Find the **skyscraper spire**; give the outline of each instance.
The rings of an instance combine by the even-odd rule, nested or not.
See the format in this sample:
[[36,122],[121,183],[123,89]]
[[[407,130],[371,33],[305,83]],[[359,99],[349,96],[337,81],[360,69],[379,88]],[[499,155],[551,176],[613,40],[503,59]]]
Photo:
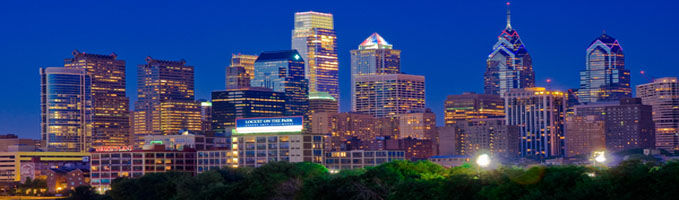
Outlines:
[[509,5],[510,7],[510,2],[508,2],[506,3],[507,7],[507,24],[506,29],[512,30],[510,29],[512,29],[511,24],[511,14],[510,9]]

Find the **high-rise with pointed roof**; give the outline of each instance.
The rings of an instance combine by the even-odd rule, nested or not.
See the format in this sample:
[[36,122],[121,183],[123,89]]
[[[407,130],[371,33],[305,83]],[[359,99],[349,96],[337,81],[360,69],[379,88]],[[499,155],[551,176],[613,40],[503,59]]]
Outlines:
[[625,97],[631,97],[630,76],[630,71],[625,68],[623,49],[621,47],[618,40],[602,32],[602,35],[594,40],[589,46],[586,51],[586,69],[580,72],[580,88],[578,91],[578,98],[580,103],[596,102],[603,101],[618,101]]
[[299,12],[295,13],[295,22],[294,29],[292,33],[292,49],[297,50],[305,62],[305,78],[308,80],[309,92],[327,92],[335,98],[339,100],[339,82],[338,69],[337,38],[335,33],[332,14],[309,11],[307,12]]
[[352,111],[356,111],[356,102],[353,100],[356,99],[356,77],[363,75],[390,74],[396,74],[400,73],[400,56],[401,50],[393,49],[393,45],[390,44],[377,33],[373,33],[359,45],[357,50],[351,50],[351,84],[352,88],[351,92],[352,96]]
[[535,86],[535,74],[532,65],[532,59],[521,39],[517,31],[512,28],[510,14],[509,3],[507,3],[507,23],[506,27],[498,37],[498,42],[493,46],[493,50],[489,55],[487,61],[487,70],[484,75],[484,90],[485,94],[494,94],[499,95],[514,88],[527,88]]

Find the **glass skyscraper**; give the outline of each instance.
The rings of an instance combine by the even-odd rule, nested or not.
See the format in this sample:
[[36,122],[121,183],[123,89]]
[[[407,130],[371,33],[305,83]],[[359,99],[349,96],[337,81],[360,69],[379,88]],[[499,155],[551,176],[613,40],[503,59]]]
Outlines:
[[73,69],[57,67],[40,68],[41,82],[41,138],[45,147],[48,151],[63,152],[86,152],[91,147],[92,111],[92,103],[91,82],[90,77],[84,69]]
[[578,98],[580,103],[604,101],[618,101],[625,97],[631,97],[630,76],[630,71],[625,69],[623,50],[617,40],[609,36],[604,33],[592,42],[586,51],[586,70],[580,72],[580,88],[578,91]]
[[498,37],[498,42],[493,46],[493,50],[489,55],[487,61],[487,68],[484,77],[484,90],[485,94],[494,94],[499,95],[514,88],[526,88],[535,86],[535,75],[532,64],[532,59],[521,39],[517,31],[512,28],[510,17],[509,2],[507,5],[507,23],[506,27]]
[[332,14],[309,11],[310,12],[299,12],[295,13],[295,24],[292,33],[292,48],[298,51],[305,63],[305,76],[309,83],[309,92],[327,92],[336,99],[339,99],[338,57],[337,52],[337,38],[335,33]]
[[134,123],[135,145],[143,145],[143,136],[150,135],[177,134],[180,130],[201,131],[201,111],[200,102],[194,100],[194,67],[186,65],[185,60],[175,61],[158,60],[147,56],[146,64],[138,66],[138,75],[137,87],[138,99],[135,105]]
[[463,120],[463,122],[474,119],[499,118],[504,118],[505,115],[504,110],[504,99],[498,95],[478,94],[469,92],[458,95],[449,95],[446,100],[445,103],[444,117],[446,126],[453,126]]
[[359,45],[357,50],[351,50],[351,81],[352,111],[356,111],[356,102],[352,99],[356,99],[356,87],[355,80],[357,76],[364,75],[387,74],[396,74],[400,73],[400,50],[393,49],[393,45],[390,44],[377,33],[374,33],[370,36]]
[[307,79],[305,78],[304,61],[300,54],[295,50],[286,50],[282,51],[274,51],[264,52],[260,54],[254,65],[254,77],[251,81],[251,86],[268,88],[276,92],[281,92],[285,93],[285,115],[289,116],[302,115],[307,115],[309,105],[308,100],[309,92]]
[[276,92],[266,88],[253,87],[249,88],[231,89],[224,91],[216,91],[212,92],[212,127],[216,132],[220,132],[235,128],[235,123],[237,118],[275,117],[283,116],[285,112],[285,94],[282,92]]
[[84,69],[91,78],[91,88],[93,109],[92,122],[92,146],[115,146],[128,145],[130,135],[129,112],[129,100],[126,96],[126,62],[123,60],[118,60],[115,53],[108,55],[103,55],[80,52],[76,49],[72,53],[74,58],[65,59],[65,68]]

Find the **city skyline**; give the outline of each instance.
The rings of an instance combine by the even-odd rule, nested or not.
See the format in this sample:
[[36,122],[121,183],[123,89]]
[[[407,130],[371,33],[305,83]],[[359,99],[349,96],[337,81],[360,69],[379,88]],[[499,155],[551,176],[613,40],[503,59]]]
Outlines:
[[[64,43],[54,47],[49,44],[44,48],[37,51],[39,59],[24,59],[20,56],[8,65],[28,68],[32,70],[9,70],[17,77],[3,80],[3,85],[15,85],[14,80],[25,87],[9,88],[9,94],[16,95],[20,101],[5,99],[0,110],[0,134],[15,134],[27,138],[39,138],[39,105],[38,76],[35,69],[42,67],[60,66],[62,61],[75,49],[90,53],[103,54],[114,52],[127,62],[127,96],[132,104],[136,99],[135,80],[136,65],[143,64],[145,57],[149,55],[163,59],[173,60],[184,58],[196,68],[196,99],[208,99],[211,91],[224,90],[224,66],[228,65],[231,54],[241,52],[249,54],[257,54],[269,50],[286,49],[285,43],[289,45],[290,30],[293,26],[294,13],[310,10],[331,13],[335,16],[337,34],[340,39],[337,52],[340,58],[340,69],[341,111],[348,111],[350,106],[349,83],[349,50],[371,33],[378,32],[403,51],[402,71],[409,74],[425,75],[427,79],[427,106],[435,112],[440,126],[443,119],[443,103],[448,95],[469,91],[482,93],[485,62],[486,57],[504,23],[504,3],[499,1],[480,6],[483,15],[488,15],[488,21],[482,20],[483,28],[472,31],[453,31],[454,37],[465,38],[478,33],[480,39],[468,39],[476,46],[460,45],[445,49],[462,54],[454,59],[461,62],[446,62],[431,55],[425,45],[419,46],[412,44],[425,40],[406,28],[390,24],[373,27],[371,23],[356,28],[347,25],[353,18],[345,11],[320,6],[304,8],[284,9],[273,14],[276,18],[275,34],[268,33],[271,37],[258,42],[275,44],[230,45],[236,40],[222,36],[221,45],[229,45],[233,49],[206,48],[213,51],[198,51],[206,55],[198,56],[191,50],[200,49],[200,45],[177,43],[176,50],[167,50],[174,41],[172,36],[164,36],[154,41],[170,46],[150,46],[143,50],[131,49],[145,46],[144,42],[127,44],[124,48],[117,44],[100,44],[107,37],[96,37],[84,36],[83,43],[69,39],[47,40],[56,43]],[[646,45],[657,45],[652,42],[655,38],[638,37],[621,28],[618,24],[633,24],[634,20],[615,19],[597,29],[592,27],[582,29],[575,33],[556,32],[564,24],[554,23],[544,27],[557,33],[550,40],[540,35],[539,24],[546,19],[532,19],[540,9],[535,4],[545,4],[541,3],[516,2],[512,7],[513,27],[522,32],[522,38],[529,47],[534,60],[537,86],[549,87],[564,92],[568,89],[577,88],[578,72],[585,67],[583,56],[588,43],[605,29],[607,33],[619,40],[626,53],[626,67],[632,73],[632,87],[647,82],[638,72],[644,70],[656,77],[677,77],[676,62],[663,54],[670,55],[678,50],[652,48],[648,51]],[[191,37],[195,33],[179,31],[179,38],[189,43],[203,40]],[[552,52],[562,56],[559,60],[547,54],[545,46],[569,46]],[[246,34],[258,35],[257,31],[247,31],[252,27],[244,26],[243,31],[230,37],[251,37]],[[663,27],[639,34],[652,34],[657,30],[679,30],[672,22]],[[457,13],[446,13],[427,13],[423,16],[441,16],[451,21]],[[439,72],[470,74],[458,80],[451,80],[444,74]],[[426,25],[438,26],[459,25],[469,26],[468,22],[450,22],[440,25],[427,21]],[[554,37],[578,35],[573,41],[560,43]],[[3,54],[13,58],[16,52],[9,50],[17,44],[9,43],[7,50],[3,49]],[[454,39],[449,38],[439,41],[445,46],[452,46]],[[221,33],[222,29],[208,30],[201,32],[209,35]],[[672,44],[673,37],[666,36],[659,38]],[[253,19],[251,22],[270,23],[264,19]],[[432,37],[448,32],[453,30],[443,29]],[[546,78],[553,79],[551,86],[545,83]],[[563,69],[553,69],[561,67],[569,69],[565,74]],[[659,12],[656,17],[670,14]],[[438,52],[440,56],[450,54],[446,52]],[[457,12],[465,8],[453,7]],[[400,29],[413,35],[400,33]],[[10,32],[6,38],[18,33]],[[653,62],[662,63],[653,67]],[[597,26],[590,23],[584,26]],[[18,52],[27,52],[20,48]]]

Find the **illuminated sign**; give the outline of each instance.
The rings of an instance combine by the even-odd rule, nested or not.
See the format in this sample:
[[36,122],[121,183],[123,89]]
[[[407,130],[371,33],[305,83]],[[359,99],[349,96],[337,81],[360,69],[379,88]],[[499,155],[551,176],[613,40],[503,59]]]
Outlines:
[[236,134],[268,133],[296,132],[301,132],[303,128],[303,120],[302,116],[292,116],[288,117],[283,117],[261,118],[246,118],[236,119]]
[[95,151],[98,152],[103,152],[120,151],[130,151],[132,150],[132,146],[126,145],[128,146],[103,146],[95,147]]

